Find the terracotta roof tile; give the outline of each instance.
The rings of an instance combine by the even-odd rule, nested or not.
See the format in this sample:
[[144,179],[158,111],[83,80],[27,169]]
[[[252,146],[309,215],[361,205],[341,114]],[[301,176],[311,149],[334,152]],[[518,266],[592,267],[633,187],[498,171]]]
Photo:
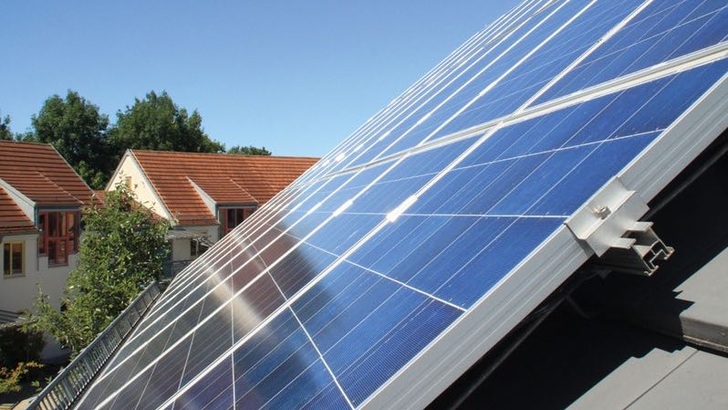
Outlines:
[[33,222],[29,219],[1,186],[0,188],[0,237],[4,234],[15,234],[36,232]]
[[40,206],[48,206],[71,205],[75,206],[88,205],[91,199],[92,191],[50,144],[23,143],[11,141],[0,141],[0,179],[2,179]]
[[193,182],[219,204],[264,204],[314,164],[319,159],[302,157],[252,156],[238,155],[131,150],[132,154],[136,159],[166,206],[176,217],[180,225],[215,225],[217,221],[194,188]]

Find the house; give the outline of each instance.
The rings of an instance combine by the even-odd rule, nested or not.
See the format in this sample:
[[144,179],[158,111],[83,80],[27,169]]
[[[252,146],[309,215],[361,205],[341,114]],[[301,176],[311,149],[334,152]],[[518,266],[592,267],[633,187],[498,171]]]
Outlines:
[[122,183],[135,192],[139,201],[159,216],[170,221],[173,226],[168,235],[172,246],[172,262],[182,267],[239,224],[314,164],[319,159],[304,157],[253,156],[205,153],[171,152],[138,150],[127,150],[107,186],[107,190],[113,190]]
[[2,271],[0,282],[0,311],[13,312],[30,309],[37,294],[37,284],[49,296],[51,304],[58,308],[68,275],[76,265],[80,231],[81,209],[92,201],[93,192],[50,144],[23,143],[10,141],[0,141],[0,241],[2,245],[0,252],[0,264]]

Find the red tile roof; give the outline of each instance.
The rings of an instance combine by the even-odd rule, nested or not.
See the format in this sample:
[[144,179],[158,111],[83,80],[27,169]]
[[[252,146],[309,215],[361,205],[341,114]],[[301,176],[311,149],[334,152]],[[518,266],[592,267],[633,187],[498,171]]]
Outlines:
[[0,189],[0,237],[4,234],[16,234],[36,232],[33,222],[27,217],[13,200],[1,186]]
[[50,144],[24,143],[9,141],[0,141],[0,178],[34,202],[39,206],[80,206],[89,204],[92,196],[92,191]]
[[214,225],[218,223],[194,187],[195,184],[208,195],[219,205],[242,205],[247,204],[260,206],[264,204],[314,164],[319,159],[304,157],[251,156],[240,155],[132,150],[131,152],[158,193],[167,209],[175,215],[180,225]]

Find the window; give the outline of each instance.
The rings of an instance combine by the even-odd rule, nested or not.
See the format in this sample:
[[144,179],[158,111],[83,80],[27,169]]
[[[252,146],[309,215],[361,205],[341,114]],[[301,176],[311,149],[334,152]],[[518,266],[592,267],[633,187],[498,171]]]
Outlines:
[[133,190],[132,179],[132,177],[130,176],[125,176],[124,179],[124,183],[126,187],[130,190]]
[[248,207],[246,208],[221,208],[219,212],[221,225],[221,237],[224,236],[249,217],[256,208]]
[[20,275],[24,274],[23,265],[24,260],[23,255],[24,246],[22,242],[18,242],[14,243],[3,243],[3,275],[6,276]]
[[190,259],[195,259],[198,257],[208,249],[206,245],[202,243],[197,239],[191,239],[190,242]]
[[39,239],[39,254],[48,256],[49,266],[68,265],[68,255],[76,252],[78,248],[78,239],[80,231],[80,213],[77,211],[66,211],[56,212],[44,211],[39,213],[39,227],[41,230],[41,235]]

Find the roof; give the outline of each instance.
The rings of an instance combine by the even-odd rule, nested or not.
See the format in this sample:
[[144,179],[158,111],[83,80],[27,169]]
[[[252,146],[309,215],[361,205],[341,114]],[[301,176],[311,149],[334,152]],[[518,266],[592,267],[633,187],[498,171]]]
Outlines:
[[130,150],[130,154],[134,157],[169,211],[176,217],[179,225],[195,226],[202,225],[216,225],[218,221],[205,204],[195,185],[219,205],[263,205],[315,163],[319,159],[307,157],[254,156],[224,154]]
[[16,234],[34,232],[36,231],[33,223],[22,211],[2,187],[0,187],[0,235],[5,234]]
[[30,143],[10,141],[0,141],[0,172],[0,178],[31,200],[38,206],[81,206],[90,204],[92,191],[57,151],[49,144]]

